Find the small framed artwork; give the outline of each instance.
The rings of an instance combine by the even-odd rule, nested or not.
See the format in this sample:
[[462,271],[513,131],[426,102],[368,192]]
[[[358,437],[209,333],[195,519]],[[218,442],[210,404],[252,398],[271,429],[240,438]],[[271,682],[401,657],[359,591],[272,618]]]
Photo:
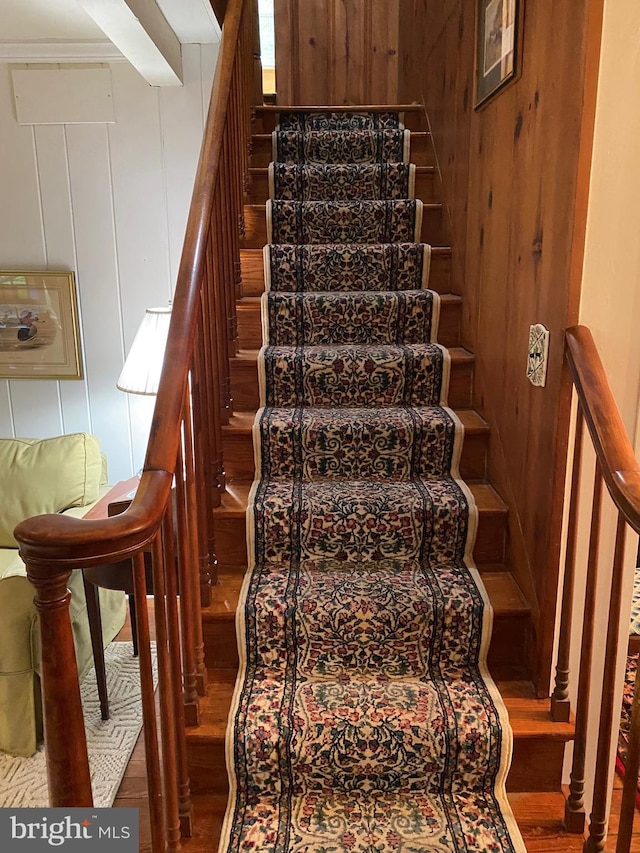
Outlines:
[[74,276],[72,272],[34,271],[0,271],[0,379],[81,379],[82,375],[79,342],[77,306]]
[[520,71],[523,21],[522,13],[524,0],[477,0],[476,29],[476,90],[475,109],[482,107],[500,90],[518,77]]

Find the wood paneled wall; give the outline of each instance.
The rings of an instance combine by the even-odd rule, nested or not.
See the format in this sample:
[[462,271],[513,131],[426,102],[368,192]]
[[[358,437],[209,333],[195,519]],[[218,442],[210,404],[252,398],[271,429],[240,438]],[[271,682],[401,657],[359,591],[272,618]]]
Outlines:
[[280,104],[380,104],[397,103],[399,58],[398,47],[400,9],[405,5],[403,0],[281,0],[275,0],[276,74],[277,97]]
[[153,400],[120,393],[114,385],[146,307],[167,303],[175,284],[218,45],[184,45],[183,49],[184,87],[160,89],[150,87],[126,61],[111,65],[116,124],[99,124],[20,126],[16,123],[8,64],[0,63],[0,185],[5,202],[0,207],[0,269],[64,269],[76,272],[84,379],[80,381],[0,380],[0,436],[45,437],[77,431],[96,433],[108,457],[111,482],[127,478],[143,464]]
[[[567,5],[548,0],[525,2],[523,75],[478,112],[474,112],[474,3],[462,0],[413,0],[401,17],[400,101],[425,100],[441,171],[453,252],[453,287],[464,296],[463,340],[476,354],[475,403],[492,425],[490,469],[492,481],[510,505],[510,533],[513,568],[534,609],[537,631],[538,689],[545,693],[551,664],[560,543],[569,395],[563,369],[563,329],[577,320],[595,93],[595,74],[584,76],[587,63],[598,65],[602,0],[577,0]],[[525,376],[529,325],[539,322],[551,330],[547,384],[544,389],[531,386]]]

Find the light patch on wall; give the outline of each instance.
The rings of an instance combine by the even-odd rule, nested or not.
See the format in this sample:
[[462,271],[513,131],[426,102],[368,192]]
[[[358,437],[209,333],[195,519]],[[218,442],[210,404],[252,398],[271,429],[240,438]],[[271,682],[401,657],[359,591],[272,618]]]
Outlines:
[[115,123],[115,118],[112,89],[111,72],[108,68],[74,68],[70,69],[15,69],[11,72],[14,100],[18,124],[27,125],[105,123]]

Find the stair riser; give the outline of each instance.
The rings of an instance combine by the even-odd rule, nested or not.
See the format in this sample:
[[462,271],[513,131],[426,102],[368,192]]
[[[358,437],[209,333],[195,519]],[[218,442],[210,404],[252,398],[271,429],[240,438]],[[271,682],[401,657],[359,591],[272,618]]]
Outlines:
[[[425,133],[412,133],[409,162],[417,166],[435,166],[435,159],[429,134]],[[266,168],[273,159],[272,140],[270,133],[266,135],[253,135],[251,143],[251,153],[250,164],[251,168]]]
[[[260,296],[264,291],[264,270],[262,250],[261,249],[245,249],[241,251],[242,286],[243,296]],[[441,250],[432,252],[429,282],[429,287],[437,292],[442,294],[450,292],[450,274],[451,260],[449,252],[445,253]]]
[[190,790],[193,794],[213,793],[228,794],[228,779],[225,760],[225,747],[223,739],[214,743],[206,742],[202,743],[189,738],[187,733],[187,759]]
[[[513,759],[506,785],[507,792],[511,793],[559,791],[561,786],[561,772],[565,743],[546,742],[541,740],[521,739],[514,739]],[[228,793],[228,782],[224,754],[224,743],[206,744],[198,744],[190,742],[187,750],[190,784],[193,793]]]
[[[279,120],[279,116],[278,112],[273,110],[265,111],[257,107],[253,125],[253,133],[270,133],[275,130]],[[403,122],[406,129],[413,131],[424,131],[425,122],[424,117],[424,112],[421,110],[405,110]]]
[[[231,389],[234,410],[239,412],[254,411],[259,407],[259,398],[256,361],[247,359],[231,359]],[[471,361],[458,362],[452,360],[448,404],[453,408],[470,408],[472,404],[472,380],[473,366]]]
[[[259,349],[262,345],[262,334],[260,305],[256,303],[245,305],[240,301],[237,306],[239,345],[241,349]],[[442,301],[441,306],[437,341],[448,347],[460,345],[461,302]]]
[[[242,248],[249,249],[262,249],[268,241],[265,207],[264,205],[247,204],[244,208],[245,233],[242,242]],[[442,230],[442,205],[434,205],[423,207],[422,228],[419,241],[441,246],[444,242]]]
[[[244,516],[238,516],[229,518],[221,517],[215,512],[214,524],[218,563],[221,569],[228,570],[238,566],[247,565],[246,524]],[[474,551],[474,558],[479,567],[483,564],[494,564],[504,561],[507,513],[484,512],[480,509],[478,531]]]
[[[223,437],[223,449],[226,475],[229,479],[244,480],[252,480],[255,475],[254,457],[252,437],[250,434],[236,435],[226,433]],[[460,463],[460,474],[464,480],[481,480],[485,478],[488,447],[488,434],[465,436]]]
[[[269,197],[270,199],[268,174],[266,169],[251,173],[249,186],[247,192],[247,202],[250,204],[264,204]],[[417,172],[415,182],[415,197],[426,203],[431,203],[437,201],[434,186],[434,173]]]
[[[488,664],[493,677],[498,680],[512,676],[516,670],[526,670],[526,651],[527,647],[524,626],[528,625],[530,619],[523,619],[521,615],[517,620],[508,614],[495,614],[494,619],[492,639],[488,655]],[[226,615],[215,619],[208,619],[203,622],[203,634],[205,646],[205,664],[210,669],[230,669],[237,670],[239,663],[233,621]],[[508,649],[509,660],[505,662],[505,644]]]

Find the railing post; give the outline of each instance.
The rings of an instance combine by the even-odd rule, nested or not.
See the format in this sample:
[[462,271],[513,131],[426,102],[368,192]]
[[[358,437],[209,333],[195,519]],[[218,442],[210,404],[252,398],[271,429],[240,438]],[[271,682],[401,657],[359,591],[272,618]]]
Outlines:
[[152,555],[155,625],[158,661],[159,683],[160,722],[164,784],[164,806],[166,853],[181,853],[180,834],[180,822],[178,806],[176,736],[176,723],[174,697],[174,692],[177,688],[173,681],[167,618],[167,598],[165,572],[175,572],[175,565],[166,565],[174,560],[173,550],[167,547],[167,520],[170,516],[167,508],[163,525],[163,534],[158,533],[153,542]]
[[576,421],[572,472],[570,505],[568,523],[568,536],[566,549],[559,642],[555,686],[551,701],[551,716],[555,722],[566,722],[570,719],[569,676],[574,589],[575,585],[575,568],[578,525],[579,493],[582,452],[583,416],[578,405]]
[[600,522],[602,487],[602,476],[596,460],[589,546],[580,664],[580,669],[577,699],[576,724],[569,796],[565,804],[564,824],[569,833],[583,834],[585,821],[584,803],[585,773],[593,644],[593,632],[590,628],[594,623],[596,603],[598,568],[598,554],[600,539]]
[[69,613],[70,593],[67,586],[71,573],[70,569],[50,577],[45,567],[35,565],[26,559],[28,578],[35,588],[35,605],[40,617],[41,657],[40,672],[42,687],[44,730],[45,734],[47,774],[49,789],[49,804],[53,807],[70,807],[89,806],[93,804],[86,738],[72,628]]
[[133,556],[133,574],[140,675],[146,767],[150,817],[152,848],[153,853],[164,853],[165,845],[161,774],[157,735],[157,729],[149,623],[148,619],[146,575],[144,554],[140,552]]
[[630,724],[628,747],[626,760],[625,773],[616,847],[616,853],[630,853],[636,807],[638,779],[640,767],[640,679],[637,673],[637,666],[638,662],[636,659],[636,674]]
[[180,579],[180,593],[181,605],[180,609],[183,644],[184,696],[184,718],[188,726],[197,726],[199,721],[197,679],[195,653],[196,648],[193,600],[194,586],[192,582],[196,561],[192,559],[192,552],[188,527],[184,455],[180,447],[175,474],[178,571]]
[[188,521],[188,537],[190,560],[188,568],[188,580],[192,587],[191,603],[192,611],[191,619],[194,633],[194,643],[196,674],[196,685],[199,695],[204,695],[206,686],[206,670],[204,658],[204,647],[200,598],[198,587],[198,559],[200,551],[200,541],[203,534],[198,525],[197,490],[195,476],[192,413],[189,397],[187,396],[183,423],[184,429],[184,454],[186,485],[186,517]]
[[585,842],[583,849],[584,853],[599,853],[604,850],[607,824],[606,813],[610,781],[611,759],[610,750],[614,718],[614,705],[613,700],[616,678],[619,626],[622,597],[623,570],[626,524],[623,514],[619,512],[617,525],[611,587],[602,692],[602,696],[592,810],[590,817],[589,836]]

